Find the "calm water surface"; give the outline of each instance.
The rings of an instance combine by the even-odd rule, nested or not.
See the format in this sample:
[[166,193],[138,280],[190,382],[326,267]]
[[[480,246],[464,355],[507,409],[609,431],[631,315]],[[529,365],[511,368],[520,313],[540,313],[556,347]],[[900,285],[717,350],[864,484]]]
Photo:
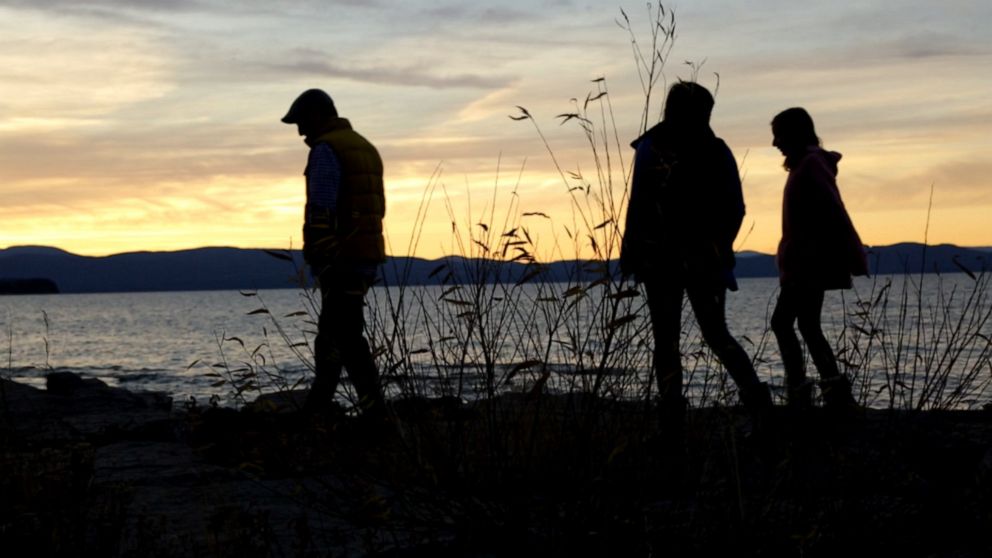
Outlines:
[[[301,290],[261,290],[257,296],[245,296],[237,291],[150,293],[81,294],[0,297],[0,373],[22,382],[43,386],[45,373],[52,370],[69,370],[100,379],[114,386],[169,392],[177,403],[193,398],[204,403],[213,395],[223,403],[230,403],[230,385],[220,383],[215,375],[221,362],[235,369],[257,348],[266,364],[279,369],[292,378],[307,377],[309,347],[299,346],[303,359],[287,346],[311,339],[313,326],[307,323],[307,298]],[[777,279],[742,279],[739,291],[728,296],[728,326],[750,353],[767,333],[767,323],[777,290]],[[859,280],[854,291],[828,293],[823,320],[829,338],[834,339],[843,326],[845,311],[852,312],[855,292],[871,298],[873,286],[871,280]],[[969,277],[952,275],[923,285],[928,301],[957,289],[968,289]],[[767,337],[771,344],[763,350],[758,373],[773,382],[782,375],[774,341]],[[408,291],[436,301],[444,292],[440,287],[416,287]],[[270,317],[277,317],[291,340],[282,341]],[[411,326],[411,345],[424,344],[423,335]],[[383,304],[388,293],[380,287],[370,305]],[[506,335],[542,335],[537,332],[516,332],[508,327]],[[264,305],[272,314],[251,314]],[[639,322],[645,319],[646,309],[640,308]],[[423,320],[411,311],[409,320]]]

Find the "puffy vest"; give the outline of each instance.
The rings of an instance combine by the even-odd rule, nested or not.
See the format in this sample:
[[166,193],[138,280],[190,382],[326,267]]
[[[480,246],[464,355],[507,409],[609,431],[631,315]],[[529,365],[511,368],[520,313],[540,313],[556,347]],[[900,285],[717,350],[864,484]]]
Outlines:
[[341,182],[336,204],[336,225],[331,233],[334,237],[329,249],[332,259],[337,260],[365,262],[385,262],[384,238],[382,232],[382,223],[385,213],[385,203],[382,160],[374,146],[362,136],[353,130],[348,120],[338,117],[332,122],[330,130],[319,136],[313,142],[313,146],[324,142],[332,149],[339,162],[341,170]]

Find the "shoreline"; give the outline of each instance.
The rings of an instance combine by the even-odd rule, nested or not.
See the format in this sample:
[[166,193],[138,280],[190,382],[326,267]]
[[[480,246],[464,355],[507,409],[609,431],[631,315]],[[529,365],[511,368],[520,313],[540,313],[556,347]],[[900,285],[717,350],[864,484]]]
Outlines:
[[392,402],[393,418],[386,424],[371,424],[333,412],[317,416],[272,412],[270,402],[249,409],[197,408],[176,411],[162,394],[131,392],[63,372],[41,390],[3,380],[2,530],[0,545],[42,541],[48,555],[70,555],[84,547],[104,554],[244,556],[292,554],[302,547],[313,554],[371,555],[502,556],[527,552],[590,556],[735,552],[740,555],[828,556],[850,551],[919,556],[986,556],[992,548],[986,529],[992,519],[992,415],[989,411],[901,412],[871,410],[842,424],[817,409],[801,422],[776,408],[777,432],[764,438],[751,435],[749,420],[735,407],[708,407],[689,411],[684,443],[672,443],[650,407],[583,395],[530,397],[510,394],[466,406],[450,400],[409,399]]

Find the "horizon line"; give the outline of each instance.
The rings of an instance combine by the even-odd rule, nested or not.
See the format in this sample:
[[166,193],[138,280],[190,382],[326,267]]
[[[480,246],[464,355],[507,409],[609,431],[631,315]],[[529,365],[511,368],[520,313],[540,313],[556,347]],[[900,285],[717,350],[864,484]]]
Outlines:
[[[0,253],[12,250],[28,250],[32,249],[57,251],[74,256],[92,258],[106,258],[125,255],[138,254],[171,254],[201,250],[222,249],[284,253],[288,252],[295,253],[302,252],[301,248],[246,247],[226,245],[210,245],[164,250],[140,249],[104,254],[83,254],[71,251],[55,246],[37,244],[26,244],[24,245],[11,245],[0,249]],[[992,245],[968,246],[944,242],[940,243],[928,243],[916,241],[903,241],[890,244],[864,245],[866,250],[870,252],[873,248],[888,248],[900,245],[913,245],[931,247],[937,247],[948,246],[957,248],[981,251],[992,251]],[[468,256],[460,254],[446,254],[431,258],[416,255],[387,254],[387,258],[413,258],[431,261],[451,257],[459,257],[469,259],[490,259],[499,260],[499,258],[487,258],[483,256]],[[772,256],[776,254],[753,250],[746,250],[736,251],[735,255],[746,257],[753,256]],[[546,263],[562,261],[584,261],[589,258],[554,259]],[[619,258],[619,252],[615,257],[610,260]]]

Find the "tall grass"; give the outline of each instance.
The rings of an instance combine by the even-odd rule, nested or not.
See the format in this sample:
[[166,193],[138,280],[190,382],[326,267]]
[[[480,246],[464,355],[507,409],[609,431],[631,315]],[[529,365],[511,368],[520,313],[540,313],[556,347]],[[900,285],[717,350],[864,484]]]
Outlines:
[[868,406],[910,410],[979,408],[985,401],[992,376],[992,275],[984,271],[977,273],[966,270],[967,281],[949,280],[940,273],[875,277],[868,293],[856,293],[846,317],[846,326],[838,340],[838,356],[858,390],[862,402]]
[[13,325],[8,321],[6,335],[7,346],[6,355],[6,373],[0,375],[0,403],[3,407],[3,412],[0,418],[0,425],[5,426],[9,419],[9,405],[7,396],[6,381],[12,374],[13,364]]
[[[639,290],[619,276],[614,265],[619,253],[623,212],[629,196],[631,161],[626,141],[620,139],[605,77],[599,77],[583,101],[557,117],[561,124],[577,125],[587,147],[588,161],[569,169],[560,160],[534,115],[522,106],[511,119],[531,124],[545,147],[569,202],[570,213],[563,217],[525,209],[524,168],[506,185],[498,162],[492,195],[481,212],[460,220],[446,192],[443,199],[451,225],[451,254],[433,273],[442,279],[439,289],[407,289],[405,270],[387,270],[385,284],[396,288],[374,290],[368,328],[387,380],[401,395],[453,397],[459,399],[492,398],[508,389],[537,395],[543,390],[628,398],[648,395],[652,384],[643,372],[650,367],[649,324],[643,319],[644,303]],[[646,128],[655,89],[675,36],[674,17],[660,4],[648,10],[653,19],[650,50],[643,52],[624,12],[622,25],[630,34],[645,100],[641,129]],[[570,262],[571,268],[564,283],[550,277],[538,254]],[[431,178],[418,214],[418,226],[436,190],[445,190],[437,174]],[[539,246],[534,226],[553,231],[550,240]],[[513,263],[526,263],[523,273]],[[415,241],[407,250],[415,253]]]
[[[313,341],[317,333],[317,321],[320,305],[319,290],[307,280],[306,270],[297,265],[290,250],[280,251],[266,251],[272,256],[290,264],[300,287],[298,294],[301,308],[281,316],[275,315],[262,294],[254,290],[240,291],[240,295],[258,301],[258,307],[247,313],[266,318],[269,325],[262,327],[262,341],[251,346],[239,337],[220,332],[215,334],[218,360],[210,365],[211,371],[204,375],[214,379],[213,387],[230,386],[232,400],[241,406],[249,404],[261,395],[269,393],[288,393],[306,386],[315,369],[314,364]],[[187,370],[202,363],[198,358],[187,366]],[[288,365],[285,357],[287,352],[292,357]]]

